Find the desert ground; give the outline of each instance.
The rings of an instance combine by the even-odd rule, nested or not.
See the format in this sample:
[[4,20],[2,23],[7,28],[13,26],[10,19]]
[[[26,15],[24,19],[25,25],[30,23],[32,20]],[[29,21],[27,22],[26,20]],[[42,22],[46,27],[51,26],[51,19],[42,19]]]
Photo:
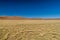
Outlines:
[[0,40],[60,40],[60,20],[0,20]]

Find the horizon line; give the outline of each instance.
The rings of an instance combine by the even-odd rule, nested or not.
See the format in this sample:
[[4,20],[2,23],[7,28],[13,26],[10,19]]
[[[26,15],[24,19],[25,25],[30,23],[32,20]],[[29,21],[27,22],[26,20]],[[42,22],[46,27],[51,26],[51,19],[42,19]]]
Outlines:
[[39,19],[37,18],[46,19],[60,19],[60,17],[31,17],[19,16],[0,16],[1,17],[16,17],[27,18],[36,18]]

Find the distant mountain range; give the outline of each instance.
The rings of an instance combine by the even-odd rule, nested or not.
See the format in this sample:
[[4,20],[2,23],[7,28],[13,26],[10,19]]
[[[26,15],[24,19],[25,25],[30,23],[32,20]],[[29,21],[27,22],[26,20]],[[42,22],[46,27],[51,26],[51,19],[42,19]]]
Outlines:
[[60,18],[27,18],[16,16],[0,16],[0,20],[60,20]]

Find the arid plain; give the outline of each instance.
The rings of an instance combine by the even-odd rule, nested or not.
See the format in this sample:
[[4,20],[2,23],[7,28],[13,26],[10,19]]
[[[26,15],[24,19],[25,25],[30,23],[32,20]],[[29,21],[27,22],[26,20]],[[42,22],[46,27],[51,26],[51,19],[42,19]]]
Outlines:
[[60,20],[0,20],[0,40],[60,40]]

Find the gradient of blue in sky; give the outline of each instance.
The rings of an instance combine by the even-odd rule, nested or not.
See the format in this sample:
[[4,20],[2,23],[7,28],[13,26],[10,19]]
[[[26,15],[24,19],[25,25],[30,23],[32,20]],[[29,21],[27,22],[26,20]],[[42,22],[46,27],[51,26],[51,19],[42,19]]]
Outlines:
[[60,18],[60,0],[0,0],[0,16],[17,16],[30,17],[28,18],[32,17],[31,18],[33,17],[36,18],[34,17],[38,18],[36,17],[41,18]]

